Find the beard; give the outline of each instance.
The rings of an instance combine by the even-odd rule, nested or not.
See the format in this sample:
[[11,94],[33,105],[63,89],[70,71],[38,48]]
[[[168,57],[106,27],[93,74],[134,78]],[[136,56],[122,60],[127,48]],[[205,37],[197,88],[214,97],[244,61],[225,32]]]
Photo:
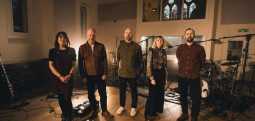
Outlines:
[[132,41],[132,36],[129,36],[125,37],[125,40],[130,41]]
[[185,41],[189,42],[193,42],[194,40],[194,38],[189,37],[185,39],[187,40]]

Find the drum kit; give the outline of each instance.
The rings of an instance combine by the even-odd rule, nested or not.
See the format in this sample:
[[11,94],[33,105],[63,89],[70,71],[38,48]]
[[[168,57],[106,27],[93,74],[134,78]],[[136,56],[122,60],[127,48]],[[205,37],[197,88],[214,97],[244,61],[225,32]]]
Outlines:
[[225,109],[229,109],[233,108],[233,103],[235,102],[234,98],[235,99],[237,91],[236,87],[238,82],[237,77],[238,67],[240,63],[240,61],[236,61],[234,62],[230,61],[225,63],[222,63],[221,66],[236,66],[232,69],[228,71],[222,71],[220,67],[217,65],[211,60],[207,61],[206,60],[206,65],[205,69],[202,70],[200,74],[201,76],[201,85],[202,89],[201,94],[202,98],[206,103]]
[[[224,63],[221,64],[221,66],[227,66],[232,69],[230,69],[226,71],[222,71],[220,67],[217,65],[211,60],[210,61],[206,61],[206,69],[202,70],[200,74],[201,76],[201,85],[202,89],[201,93],[202,99],[205,103],[211,106],[215,106],[216,108],[214,113],[224,113],[224,110],[229,110],[232,112],[231,117],[232,120],[236,118],[241,115],[245,115],[244,112],[247,108],[254,103],[254,99],[251,99],[251,97],[242,94],[244,90],[242,86],[243,80],[237,79],[238,69],[240,65],[240,61],[231,61]],[[235,114],[235,113],[240,113],[236,115]]]

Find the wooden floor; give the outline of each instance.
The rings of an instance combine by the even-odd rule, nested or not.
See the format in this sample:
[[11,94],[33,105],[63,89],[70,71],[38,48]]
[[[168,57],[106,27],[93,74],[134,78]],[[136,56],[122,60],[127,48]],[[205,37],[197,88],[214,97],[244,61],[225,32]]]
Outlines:
[[[58,105],[58,101],[55,99],[45,99],[49,93],[44,94],[16,102],[10,107],[16,107],[16,109],[6,108],[0,110],[0,121],[27,121],[25,120],[32,121],[61,121],[61,111]],[[116,112],[119,107],[119,87],[113,87],[107,86],[107,90],[108,104],[107,102],[109,112],[110,112],[114,115],[113,119],[106,118],[101,115],[101,111],[99,111],[98,116],[93,121],[144,121],[144,112],[146,99],[147,98],[143,96],[148,93],[148,89],[144,87],[139,87],[138,91],[140,95],[138,98],[138,106],[137,108],[139,112],[136,116],[132,117],[130,116],[131,106],[131,95],[127,90],[126,104],[126,108],[125,106],[126,111],[121,115],[117,115]],[[215,113],[215,106],[209,106],[203,102],[202,103],[200,114],[198,120],[201,121],[223,121],[230,120],[233,115],[233,120],[238,121],[255,121],[255,105],[252,105],[247,108],[244,113],[240,114],[241,113],[234,113],[230,110],[224,110],[219,113]],[[164,113],[159,114],[161,121],[175,121],[181,113],[181,108],[179,104],[175,104],[175,102],[178,103],[178,102],[175,96],[169,96],[173,99],[167,99],[170,97],[166,97],[167,101],[166,99],[164,106]],[[72,98],[73,105],[74,107],[83,102],[87,100],[87,95],[85,90],[74,90],[74,95]],[[87,121],[88,116],[83,117],[73,119],[76,121]],[[97,99],[99,99],[98,93],[96,91]],[[19,104],[23,104],[26,106],[19,106]],[[29,105],[25,105],[28,101]],[[155,119],[156,121],[160,119]],[[189,114],[190,116],[190,109]]]

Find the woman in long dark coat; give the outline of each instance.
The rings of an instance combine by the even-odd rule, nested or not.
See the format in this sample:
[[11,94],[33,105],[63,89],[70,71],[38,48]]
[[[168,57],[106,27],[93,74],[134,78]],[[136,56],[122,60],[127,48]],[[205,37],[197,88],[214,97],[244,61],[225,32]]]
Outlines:
[[167,57],[165,49],[166,47],[164,38],[161,36],[157,36],[154,40],[153,42],[152,49],[149,50],[147,58],[147,75],[150,80],[149,81],[149,95],[146,102],[145,113],[145,119],[148,120],[152,120],[156,118],[159,118],[158,113],[163,113],[164,99],[164,89],[165,85],[167,82],[167,75],[168,77],[167,68]]
[[54,44],[55,48],[50,49],[49,52],[49,67],[52,73],[51,84],[51,88],[53,93],[58,95],[58,99],[60,107],[62,111],[62,121],[71,121],[72,119],[72,112],[73,108],[71,98],[73,87],[74,82],[73,77],[73,73],[74,71],[76,58],[75,49],[70,47],[70,42],[66,33],[64,32],[59,32],[56,36],[55,42]]

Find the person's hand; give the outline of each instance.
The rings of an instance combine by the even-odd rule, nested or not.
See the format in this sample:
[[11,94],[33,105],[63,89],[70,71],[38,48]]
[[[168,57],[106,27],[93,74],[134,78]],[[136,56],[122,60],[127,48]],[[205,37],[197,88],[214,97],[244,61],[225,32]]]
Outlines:
[[165,80],[165,85],[167,85],[168,81],[169,80]]
[[156,81],[154,80],[152,80],[151,83],[152,85],[156,85]]
[[65,83],[68,83],[71,78],[71,75],[70,74],[64,77],[65,79]]
[[102,80],[105,80],[107,76],[105,75],[103,75],[102,78]]
[[59,78],[61,82],[65,83],[65,77],[61,76]]
[[85,84],[87,82],[87,78],[83,78],[82,80]]

